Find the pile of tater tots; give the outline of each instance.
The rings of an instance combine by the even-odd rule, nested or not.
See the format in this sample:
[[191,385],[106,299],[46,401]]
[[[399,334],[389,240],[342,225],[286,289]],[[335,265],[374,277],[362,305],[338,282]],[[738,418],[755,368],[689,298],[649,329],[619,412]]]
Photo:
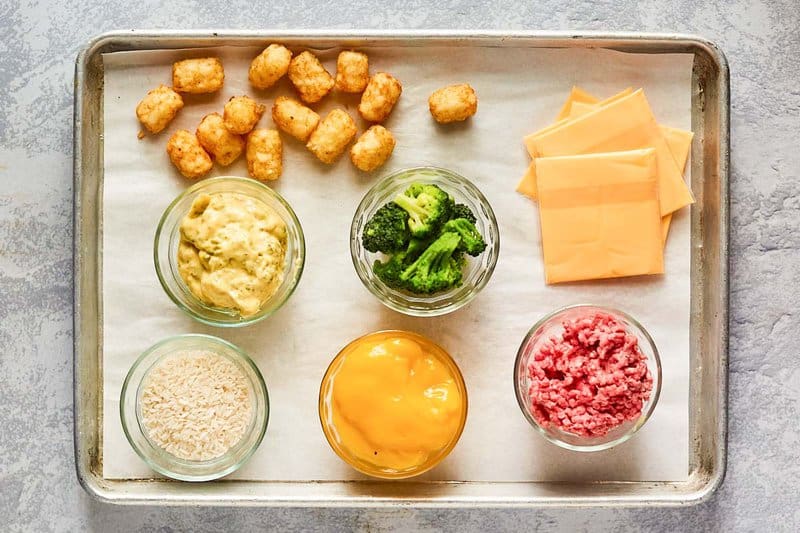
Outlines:
[[[258,90],[269,89],[286,74],[300,99],[279,95],[272,105],[272,117],[277,128],[305,144],[308,150],[325,164],[336,162],[358,133],[357,124],[346,110],[337,107],[321,118],[310,106],[319,102],[332,91],[361,94],[358,112],[365,121],[372,123],[350,148],[350,158],[354,166],[367,173],[383,165],[393,152],[396,142],[391,132],[381,125],[390,114],[402,92],[402,84],[387,72],[378,72],[370,76],[368,55],[354,51],[343,51],[338,55],[336,77],[330,74],[315,55],[306,50],[294,56],[289,49],[279,44],[271,44],[251,62],[248,77],[251,85]],[[260,181],[276,180],[282,173],[282,140],[278,130],[255,127],[267,108],[250,97],[243,95],[230,98],[221,112],[204,115],[194,133],[181,129],[172,134],[165,147],[169,158],[182,175],[190,179],[199,179],[211,170],[214,162],[222,166],[231,165],[244,151],[249,175]],[[219,59],[210,57],[177,61],[172,67],[172,87],[162,85],[148,92],[136,109],[136,114],[144,129],[154,135],[164,130],[184,105],[182,93],[195,94],[214,93],[224,85],[223,65]],[[468,84],[447,86],[434,92],[429,99],[429,109],[434,119],[441,123],[465,120],[477,112],[477,95]]]

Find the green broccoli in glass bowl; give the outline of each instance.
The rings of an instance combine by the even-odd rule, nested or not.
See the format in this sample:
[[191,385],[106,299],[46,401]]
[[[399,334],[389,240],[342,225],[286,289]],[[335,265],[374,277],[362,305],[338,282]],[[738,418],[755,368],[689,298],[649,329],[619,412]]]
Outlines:
[[362,283],[381,303],[394,310],[411,316],[430,317],[453,312],[473,300],[489,281],[498,261],[500,242],[498,223],[489,201],[471,181],[453,171],[441,167],[425,166],[401,169],[383,177],[367,191],[355,211],[350,229],[350,250],[354,268]]
[[394,200],[380,207],[364,226],[362,241],[365,249],[372,252],[380,252],[389,256],[384,260],[376,259],[372,267],[373,273],[389,287],[419,295],[431,294],[448,290],[461,285],[466,261],[464,253],[474,256],[480,255],[486,247],[486,243],[475,225],[476,217],[465,204],[456,204],[452,197],[435,184],[412,183],[403,193],[396,196]]

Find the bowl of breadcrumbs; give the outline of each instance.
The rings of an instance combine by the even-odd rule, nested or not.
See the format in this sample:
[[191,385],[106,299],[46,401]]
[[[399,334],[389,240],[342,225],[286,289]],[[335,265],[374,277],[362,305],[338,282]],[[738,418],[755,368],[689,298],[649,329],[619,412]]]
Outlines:
[[261,443],[266,430],[269,411],[268,394],[262,375],[250,357],[240,349],[224,340],[209,335],[191,334],[167,338],[145,351],[132,366],[123,384],[120,401],[120,411],[124,432],[134,450],[155,471],[165,476],[184,481],[205,481],[222,477],[234,471],[247,461]]

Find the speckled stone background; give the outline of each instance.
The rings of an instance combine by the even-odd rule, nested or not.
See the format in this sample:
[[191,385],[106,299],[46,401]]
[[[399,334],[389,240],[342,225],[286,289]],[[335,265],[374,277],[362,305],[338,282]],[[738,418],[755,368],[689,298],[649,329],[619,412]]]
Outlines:
[[[152,1],[0,0],[0,522],[0,530],[40,531],[321,530],[401,531],[451,529],[465,531],[536,530],[593,531],[797,531],[800,527],[800,346],[798,342],[800,287],[800,4],[797,0],[751,0],[700,2],[690,0],[468,1],[439,0],[262,2],[235,0],[190,0]],[[455,28],[678,31],[700,34],[719,43],[730,61],[732,88],[730,435],[727,479],[711,501],[697,507],[670,509],[499,511],[402,511],[139,508],[114,507],[95,503],[80,489],[75,476],[72,440],[72,275],[71,268],[73,63],[78,50],[94,34],[114,28]]]

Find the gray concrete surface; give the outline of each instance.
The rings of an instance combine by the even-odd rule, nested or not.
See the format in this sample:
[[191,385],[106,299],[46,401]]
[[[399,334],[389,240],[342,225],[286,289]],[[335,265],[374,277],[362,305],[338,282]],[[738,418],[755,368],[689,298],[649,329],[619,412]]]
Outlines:
[[[237,0],[101,1],[80,3],[73,0],[1,0],[0,5],[0,530],[60,531],[299,530],[472,530],[657,531],[797,531],[800,527],[800,430],[800,358],[796,334],[800,325],[800,205],[800,6],[796,0],[742,0],[712,3],[687,0],[478,1],[420,0],[327,2],[323,1],[261,2]],[[730,441],[728,475],[723,487],[711,501],[697,507],[674,509],[503,511],[402,511],[121,508],[94,503],[81,491],[74,474],[72,438],[71,338],[72,88],[74,58],[80,46],[93,35],[113,28],[468,28],[637,30],[695,32],[718,42],[728,55],[732,76],[732,244],[730,380]]]

